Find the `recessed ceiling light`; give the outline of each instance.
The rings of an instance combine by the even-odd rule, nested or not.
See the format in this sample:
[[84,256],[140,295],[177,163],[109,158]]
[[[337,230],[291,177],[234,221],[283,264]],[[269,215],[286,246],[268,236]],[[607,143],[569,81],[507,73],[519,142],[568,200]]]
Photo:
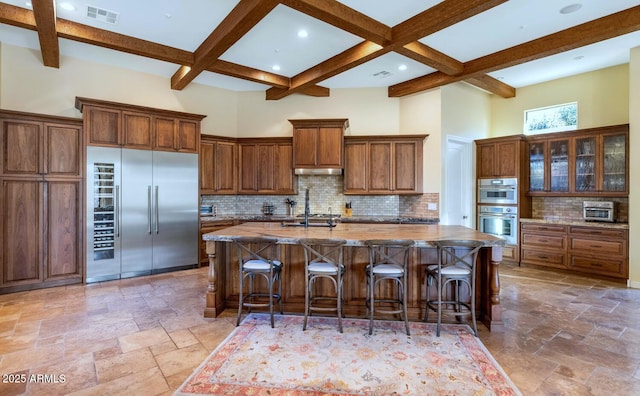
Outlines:
[[407,65],[403,64],[402,64],[398,66],[398,70],[403,71],[407,69]]
[[576,60],[580,60],[584,58],[584,56],[580,56],[582,55],[578,56],[577,56],[572,59]]
[[278,71],[282,68],[280,66],[276,64],[277,65],[273,65],[272,68],[272,70],[277,71]]
[[573,3],[575,4],[568,5],[562,8],[561,8],[559,12],[562,14],[567,14],[575,12],[582,8],[582,4],[578,3]]
[[302,29],[300,30],[299,30],[297,34],[298,36],[298,37],[302,38],[306,38],[308,36],[308,32],[306,30]]
[[74,11],[75,9],[75,5],[74,7],[71,3],[65,2],[63,2],[59,4],[60,8],[61,8],[68,11]]

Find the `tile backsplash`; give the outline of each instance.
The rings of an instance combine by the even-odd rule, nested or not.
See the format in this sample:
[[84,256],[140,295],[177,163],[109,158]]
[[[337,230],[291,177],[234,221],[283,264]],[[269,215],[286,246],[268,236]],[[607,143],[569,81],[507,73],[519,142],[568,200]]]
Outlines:
[[363,195],[343,195],[343,176],[304,175],[298,177],[298,194],[289,196],[284,195],[208,195],[202,196],[201,203],[205,205],[215,205],[218,215],[253,214],[262,214],[262,208],[265,202],[275,205],[274,215],[287,215],[287,209],[286,198],[297,202],[293,209],[293,215],[304,214],[305,189],[309,188],[309,204],[311,213],[334,213],[344,214],[345,204],[351,201],[353,216],[402,216],[438,218],[439,214],[438,210],[428,210],[428,204],[435,204],[435,208],[439,208],[439,194],[433,193],[412,196],[384,195],[379,196]]
[[628,198],[596,198],[562,197],[532,197],[532,218],[567,220],[582,220],[582,210],[584,201],[613,201],[616,207],[615,216],[615,221],[621,223],[627,223],[629,207],[628,202]]

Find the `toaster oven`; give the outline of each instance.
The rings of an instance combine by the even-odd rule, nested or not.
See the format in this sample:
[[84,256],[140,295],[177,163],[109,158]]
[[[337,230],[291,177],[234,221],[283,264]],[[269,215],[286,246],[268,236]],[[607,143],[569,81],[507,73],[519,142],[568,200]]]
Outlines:
[[583,220],[588,221],[611,222],[615,222],[614,215],[614,210],[615,206],[613,201],[583,201]]

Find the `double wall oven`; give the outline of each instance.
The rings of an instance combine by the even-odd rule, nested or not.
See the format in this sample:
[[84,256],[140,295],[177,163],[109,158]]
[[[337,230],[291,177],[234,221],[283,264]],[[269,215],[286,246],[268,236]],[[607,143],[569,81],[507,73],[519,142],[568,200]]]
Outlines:
[[503,238],[510,245],[518,245],[518,185],[516,178],[497,178],[495,179],[478,179],[478,186],[477,206],[478,216],[478,230],[490,234]]

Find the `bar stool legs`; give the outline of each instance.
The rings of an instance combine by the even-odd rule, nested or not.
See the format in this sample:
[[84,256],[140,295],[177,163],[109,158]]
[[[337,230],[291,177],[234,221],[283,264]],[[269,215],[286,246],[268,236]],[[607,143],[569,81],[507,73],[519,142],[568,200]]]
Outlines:
[[[434,265],[429,265],[426,270],[427,284],[427,299],[424,322],[428,320],[429,311],[435,311],[437,315],[437,326],[436,335],[440,337],[440,329],[442,321],[443,308],[446,308],[446,313],[460,319],[464,316],[471,316],[473,335],[478,336],[476,317],[476,263],[478,253],[483,244],[477,241],[453,240],[444,240],[433,242],[438,251],[438,263]],[[437,291],[437,299],[432,299],[430,292],[432,282],[436,282]],[[462,300],[461,285],[465,285],[469,295],[468,299]]]
[[[268,307],[270,315],[271,327],[274,328],[274,302],[279,303],[280,313],[283,314],[282,301],[282,282],[281,278],[282,262],[278,260],[276,240],[271,238],[241,237],[234,237],[233,242],[237,248],[239,271],[239,295],[237,325],[240,325],[243,308],[247,308],[249,313],[254,307]],[[265,280],[268,292],[254,292],[254,281],[257,276]],[[274,287],[277,283],[278,290],[274,293]],[[247,294],[245,294],[245,287],[247,287]]]
[[[305,309],[303,325],[303,331],[306,330],[308,318],[313,312],[336,312],[338,319],[338,329],[341,334],[343,331],[342,319],[343,315],[343,280],[346,270],[343,261],[343,250],[344,240],[336,239],[327,240],[311,239],[304,239],[299,242],[304,249],[305,261]],[[322,279],[327,279],[332,283],[335,291],[335,295],[329,295],[325,293],[319,295],[316,290],[317,282]],[[335,301],[335,306],[321,305],[316,303],[323,301]]]
[[[365,269],[367,281],[367,299],[366,303],[369,316],[369,335],[372,335],[375,312],[387,314],[399,314],[405,323],[406,334],[410,336],[407,307],[408,271],[408,264],[409,250],[413,245],[413,241],[407,240],[369,240],[364,242],[369,248],[370,263]],[[395,297],[376,297],[376,289],[381,282],[392,282],[395,286]],[[382,304],[390,305],[389,308]]]

